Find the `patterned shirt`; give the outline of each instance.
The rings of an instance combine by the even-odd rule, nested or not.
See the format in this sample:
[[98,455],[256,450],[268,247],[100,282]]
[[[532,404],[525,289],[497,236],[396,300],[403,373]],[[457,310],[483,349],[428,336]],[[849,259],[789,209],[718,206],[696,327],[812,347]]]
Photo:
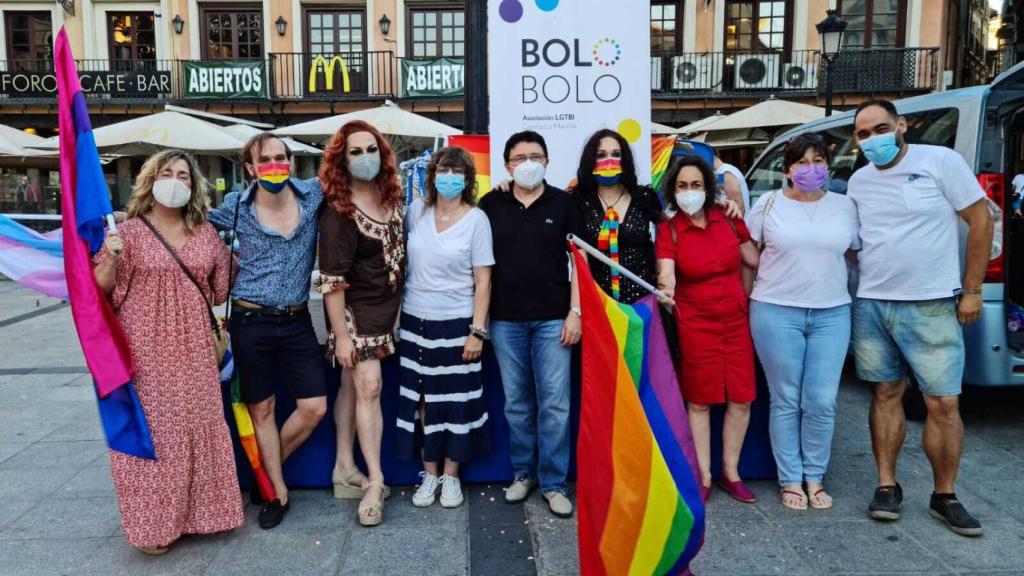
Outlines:
[[243,204],[238,212],[237,226],[239,269],[231,294],[232,299],[239,299],[269,307],[284,308],[299,305],[308,301],[311,277],[316,255],[319,209],[323,196],[319,181],[315,178],[307,180],[291,179],[290,187],[297,195],[300,211],[300,222],[290,236],[285,237],[260,223],[253,201],[256,183],[241,193],[229,193],[220,207],[209,212],[209,220],[219,231],[231,230],[239,200]]

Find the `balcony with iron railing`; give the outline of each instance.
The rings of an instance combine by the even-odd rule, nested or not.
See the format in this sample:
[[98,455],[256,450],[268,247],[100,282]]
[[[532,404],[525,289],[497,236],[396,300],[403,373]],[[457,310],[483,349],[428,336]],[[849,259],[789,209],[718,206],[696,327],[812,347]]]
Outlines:
[[[138,102],[143,104],[196,101],[328,101],[402,99],[461,100],[464,86],[463,58],[402,58],[389,51],[366,51],[339,54],[271,53],[265,59],[238,61],[132,60],[113,61],[102,59],[76,61],[84,93],[90,101]],[[722,52],[653,54],[651,60],[652,98],[673,100],[779,96],[813,97],[824,91],[828,71],[819,51],[728,53]],[[833,87],[836,94],[855,93],[888,94],[921,93],[937,89],[939,81],[937,48],[843,50],[832,65]],[[0,62],[0,103],[53,102],[57,96],[52,60],[13,60]]]
[[[734,98],[743,96],[760,97],[769,95],[814,96],[825,91],[828,70],[819,51],[804,50],[787,52],[771,51],[740,53],[731,52],[693,53],[656,53],[652,55],[651,66],[652,95],[656,98],[680,99]],[[875,93],[896,94],[933,91],[938,87],[938,48],[906,48],[902,49],[852,49],[841,51],[832,65],[833,87],[834,93]]]

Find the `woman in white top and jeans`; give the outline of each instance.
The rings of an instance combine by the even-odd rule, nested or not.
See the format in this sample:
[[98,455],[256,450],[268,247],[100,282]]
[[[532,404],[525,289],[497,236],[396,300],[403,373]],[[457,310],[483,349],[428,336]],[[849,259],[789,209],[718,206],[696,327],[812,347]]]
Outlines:
[[846,252],[859,249],[859,228],[855,206],[848,197],[823,190],[828,178],[829,153],[824,139],[814,133],[793,138],[785,149],[783,166],[787,187],[761,197],[746,219],[752,237],[763,249],[750,307],[750,322],[753,340],[771,392],[770,435],[777,466],[783,505],[791,509],[828,508],[833,504],[822,484],[829,460],[834,427],[837,392],[850,339],[851,317]]
[[460,463],[487,455],[491,446],[487,407],[483,392],[481,352],[488,335],[485,326],[490,300],[491,267],[494,263],[490,225],[487,216],[475,206],[475,168],[469,152],[455,147],[437,150],[428,165],[423,197],[412,204],[406,215],[408,270],[400,320],[400,399],[397,421],[396,450],[400,458],[423,458],[422,482],[413,498],[413,504],[420,507],[432,505],[440,488],[442,507],[458,507],[463,501],[458,471]]

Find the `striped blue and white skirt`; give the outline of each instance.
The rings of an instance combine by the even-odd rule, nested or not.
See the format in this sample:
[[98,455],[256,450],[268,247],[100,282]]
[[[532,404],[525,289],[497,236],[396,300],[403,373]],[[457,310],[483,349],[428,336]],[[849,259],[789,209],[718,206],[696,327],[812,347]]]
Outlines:
[[402,312],[400,319],[399,349],[400,363],[400,394],[397,422],[396,453],[401,458],[441,462],[446,458],[459,463],[486,456],[492,448],[486,401],[483,395],[483,378],[481,358],[467,364],[462,357],[472,318],[465,318],[440,321],[424,320]]

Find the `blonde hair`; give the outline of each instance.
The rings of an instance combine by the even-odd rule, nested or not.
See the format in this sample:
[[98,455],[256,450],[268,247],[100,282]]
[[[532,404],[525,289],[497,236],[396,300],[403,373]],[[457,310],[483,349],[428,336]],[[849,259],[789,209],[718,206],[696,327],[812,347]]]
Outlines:
[[134,183],[132,196],[127,209],[128,218],[143,216],[152,209],[155,201],[153,195],[153,185],[160,171],[169,164],[178,160],[183,160],[188,164],[192,185],[192,195],[187,205],[183,207],[186,229],[190,232],[207,221],[207,212],[209,183],[192,156],[180,150],[167,150],[151,156],[143,165]]

